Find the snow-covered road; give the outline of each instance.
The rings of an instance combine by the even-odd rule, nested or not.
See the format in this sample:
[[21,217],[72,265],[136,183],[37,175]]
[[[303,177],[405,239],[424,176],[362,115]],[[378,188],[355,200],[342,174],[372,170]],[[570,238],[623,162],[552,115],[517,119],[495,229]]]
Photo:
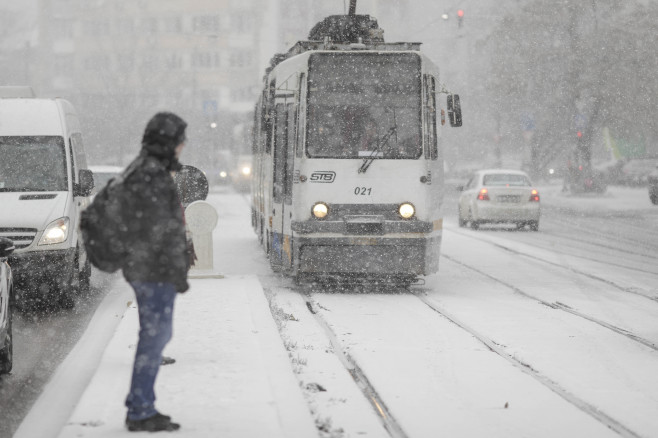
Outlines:
[[[320,438],[375,437],[613,437],[658,437],[658,278],[658,211],[640,190],[613,189],[604,197],[569,198],[550,186],[544,190],[541,231],[514,231],[497,227],[474,230],[458,227],[452,198],[447,199],[440,272],[426,279],[426,284],[405,289],[358,286],[350,288],[313,284],[298,284],[272,270],[251,229],[247,197],[226,189],[212,192],[209,198],[221,217],[214,238],[215,267],[226,280],[195,280],[192,290],[180,300],[171,352],[182,360],[165,371],[158,383],[164,408],[183,422],[180,434],[197,437],[215,433],[241,438],[263,435],[308,438],[314,420]],[[73,413],[50,421],[65,426],[60,435],[55,429],[52,436],[117,437],[129,434],[122,427],[124,383],[128,381],[136,319],[130,308],[106,350],[100,366]],[[45,395],[21,426],[23,432],[51,413]],[[50,385],[51,399],[60,395],[63,386]],[[262,418],[246,421],[255,411],[263,414]]]

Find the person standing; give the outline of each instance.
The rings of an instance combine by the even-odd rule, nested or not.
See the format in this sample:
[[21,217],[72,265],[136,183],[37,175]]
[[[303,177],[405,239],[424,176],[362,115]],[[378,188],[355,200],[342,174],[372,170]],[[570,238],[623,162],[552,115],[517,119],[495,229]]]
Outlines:
[[177,294],[188,290],[187,275],[189,268],[189,256],[182,208],[171,172],[181,169],[178,159],[185,144],[186,121],[171,112],[161,112],[154,115],[145,127],[140,154],[128,167],[124,174],[124,194],[123,231],[126,244],[126,257],[122,267],[123,275],[134,290],[138,307],[140,328],[130,388],[125,404],[128,409],[125,424],[129,431],[173,431],[181,427],[168,416],[160,413],[155,409],[154,384],[161,364],[163,349],[172,337],[172,322],[174,302]]

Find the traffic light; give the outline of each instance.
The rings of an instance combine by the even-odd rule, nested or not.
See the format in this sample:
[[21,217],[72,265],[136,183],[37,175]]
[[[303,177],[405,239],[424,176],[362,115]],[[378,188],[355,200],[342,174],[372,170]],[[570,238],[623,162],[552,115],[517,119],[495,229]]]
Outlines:
[[462,27],[463,24],[464,12],[462,9],[458,9],[457,11],[458,27]]

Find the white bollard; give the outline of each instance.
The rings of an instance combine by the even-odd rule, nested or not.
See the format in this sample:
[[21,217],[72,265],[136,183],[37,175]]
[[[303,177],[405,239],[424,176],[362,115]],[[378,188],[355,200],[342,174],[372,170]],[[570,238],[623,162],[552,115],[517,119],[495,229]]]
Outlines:
[[216,226],[218,221],[218,214],[212,205],[204,201],[194,201],[185,210],[186,223],[191,234],[197,258],[189,273],[189,277],[194,278],[222,278],[224,277],[214,272],[213,259],[213,244],[212,233]]

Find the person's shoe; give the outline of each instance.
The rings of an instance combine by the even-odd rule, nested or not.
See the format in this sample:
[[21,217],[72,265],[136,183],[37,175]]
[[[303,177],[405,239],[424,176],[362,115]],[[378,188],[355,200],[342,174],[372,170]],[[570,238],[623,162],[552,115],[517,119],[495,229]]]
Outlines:
[[180,429],[180,424],[172,422],[170,417],[159,413],[158,413],[153,416],[140,420],[132,420],[126,419],[126,426],[129,431],[146,431],[150,432],[165,431],[174,431]]
[[176,361],[175,359],[170,357],[164,356],[162,356],[161,363],[161,365],[167,365],[175,363]]

